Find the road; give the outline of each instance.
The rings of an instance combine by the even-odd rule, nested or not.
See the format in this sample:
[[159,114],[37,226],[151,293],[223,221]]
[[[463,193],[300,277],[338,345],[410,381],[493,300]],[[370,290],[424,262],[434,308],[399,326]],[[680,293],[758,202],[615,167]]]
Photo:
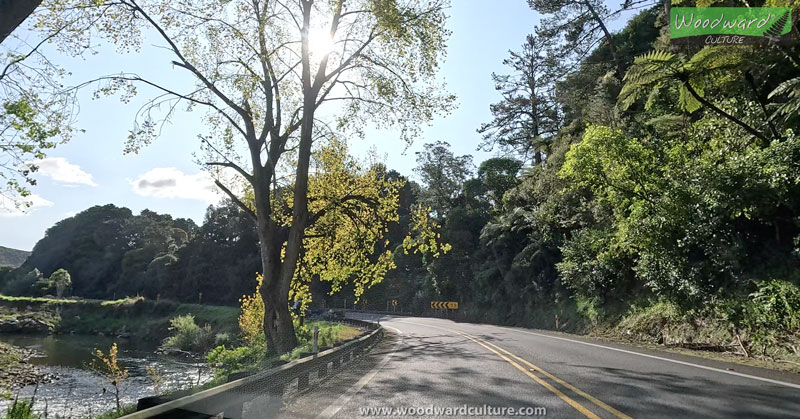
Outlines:
[[[362,315],[362,319],[378,320],[387,330],[386,338],[365,357],[284,407],[280,417],[327,419],[333,418],[448,417],[464,417],[466,413],[481,413],[465,408],[480,409],[490,406],[492,415],[478,415],[473,417],[517,417],[500,412],[503,407],[524,408],[523,414],[560,418],[684,418],[707,417],[742,418],[777,418],[800,417],[800,380],[797,375],[596,341],[574,336],[526,329],[453,322],[443,319]],[[405,410],[412,409],[422,409],[422,414]]]

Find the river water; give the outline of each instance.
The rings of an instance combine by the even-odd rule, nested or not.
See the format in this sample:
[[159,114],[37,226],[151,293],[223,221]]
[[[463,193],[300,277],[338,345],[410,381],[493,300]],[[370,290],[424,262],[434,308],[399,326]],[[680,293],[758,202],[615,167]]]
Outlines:
[[[135,404],[139,398],[192,387],[209,381],[213,375],[204,363],[154,353],[157,344],[133,339],[115,339],[99,336],[75,335],[30,335],[0,334],[0,340],[17,346],[33,349],[38,355],[29,361],[45,372],[55,374],[61,378],[53,382],[26,387],[12,393],[12,397],[29,398],[36,392],[34,409],[50,418],[83,418],[96,416],[115,407],[114,389],[108,380],[93,372],[89,366],[93,358],[94,349],[99,349],[106,353],[113,343],[117,343],[119,352],[118,357],[119,364],[129,370],[129,376],[122,387],[121,398],[123,404]],[[157,387],[146,371],[146,367],[156,368],[162,382]],[[0,416],[4,416],[10,401],[0,399]]]

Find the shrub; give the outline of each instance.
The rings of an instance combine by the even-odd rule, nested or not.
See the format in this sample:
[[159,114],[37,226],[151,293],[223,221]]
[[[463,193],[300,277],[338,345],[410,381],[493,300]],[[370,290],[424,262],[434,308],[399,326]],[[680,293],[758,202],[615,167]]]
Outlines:
[[224,345],[218,346],[211,350],[206,357],[208,363],[214,368],[217,379],[225,379],[230,375],[234,373],[255,369],[262,362],[266,359],[266,346],[263,342],[255,342],[234,348],[229,348]]
[[257,283],[255,294],[243,296],[240,300],[241,306],[241,313],[238,320],[243,339],[249,344],[264,338],[263,322],[265,310],[263,301],[260,295],[260,289],[263,278],[260,274],[256,277]]
[[800,328],[800,289],[795,285],[785,281],[771,280],[760,283],[756,292],[750,294],[750,298],[745,304],[743,319],[743,326],[747,329],[751,342],[762,347],[762,351],[766,353],[766,347],[779,344],[782,337],[788,337],[797,333]]
[[194,316],[190,314],[171,318],[169,330],[174,334],[165,339],[162,346],[166,348],[170,348],[199,353],[205,352],[213,346],[214,336],[209,325],[202,327],[198,326],[195,322]]
[[129,377],[129,371],[118,363],[118,348],[116,343],[113,343],[107,354],[96,348],[94,354],[94,359],[91,366],[94,371],[108,379],[113,387],[116,405],[116,410],[118,413],[122,411],[121,399],[120,398],[124,381]]

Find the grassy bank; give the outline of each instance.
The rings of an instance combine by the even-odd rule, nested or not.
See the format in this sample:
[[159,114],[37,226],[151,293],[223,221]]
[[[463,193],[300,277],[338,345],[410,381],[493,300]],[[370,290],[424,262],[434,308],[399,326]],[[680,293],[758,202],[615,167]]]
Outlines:
[[13,297],[0,295],[0,319],[35,319],[36,326],[48,325],[51,332],[58,333],[93,334],[102,334],[108,336],[129,336],[147,340],[160,341],[169,334],[170,318],[191,314],[200,325],[209,325],[215,332],[236,334],[238,330],[237,318],[240,310],[235,307],[175,303],[170,301],[152,301],[140,297],[108,301],[101,300],[59,299],[31,297]]

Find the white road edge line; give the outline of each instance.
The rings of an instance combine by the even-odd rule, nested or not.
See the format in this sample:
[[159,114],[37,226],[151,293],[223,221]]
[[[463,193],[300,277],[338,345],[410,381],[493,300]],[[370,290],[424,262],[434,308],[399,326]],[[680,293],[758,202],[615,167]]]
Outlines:
[[385,328],[390,329],[398,333],[398,334],[402,334],[404,333],[400,330],[396,328],[390,326],[382,325],[381,326]]
[[[371,381],[378,372],[385,366],[396,351],[401,342],[399,340],[394,346],[389,354],[386,355],[377,366],[372,369],[372,371],[364,376],[344,393],[335,400],[332,404],[327,407],[314,418],[317,419],[330,419],[344,407],[367,383]],[[397,331],[402,334],[402,332],[395,328],[391,328]],[[382,327],[389,328],[386,325]]]
[[731,371],[721,369],[668,358],[636,352],[597,344],[539,333],[499,326],[494,326],[501,329],[543,337],[561,340],[605,349],[659,360],[688,366],[751,379],[770,383],[793,388],[800,389],[800,385],[782,381]]
[[[792,388],[800,389],[800,385],[792,383],[731,371],[721,369],[663,357],[641,353],[597,344],[571,339],[544,334],[500,326],[491,326],[511,331],[576,343],[605,349],[659,360],[688,366],[731,375],[760,381]],[[457,330],[455,329],[448,329],[422,323],[400,321],[394,320],[399,323],[405,323],[431,327],[446,330]]]

